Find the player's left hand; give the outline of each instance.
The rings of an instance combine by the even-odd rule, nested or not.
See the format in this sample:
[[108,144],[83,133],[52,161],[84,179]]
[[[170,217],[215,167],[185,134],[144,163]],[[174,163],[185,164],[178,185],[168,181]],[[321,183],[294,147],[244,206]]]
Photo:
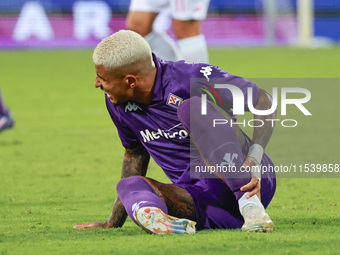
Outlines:
[[[252,177],[249,183],[245,185],[240,188],[241,191],[246,191],[252,189],[246,196],[247,199],[251,197],[256,194],[261,201],[261,192],[260,194],[261,188],[261,184],[259,180],[255,177]],[[251,157],[247,156],[242,166],[242,168],[247,168],[251,169],[251,167],[257,166],[255,160]]]
[[75,229],[85,229],[102,228],[112,228],[112,225],[107,221],[103,222],[95,222],[82,224],[78,224],[73,227]]

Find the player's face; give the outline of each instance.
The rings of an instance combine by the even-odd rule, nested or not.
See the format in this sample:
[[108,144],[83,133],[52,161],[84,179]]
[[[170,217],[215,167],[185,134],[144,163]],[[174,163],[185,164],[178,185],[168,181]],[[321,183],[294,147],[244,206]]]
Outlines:
[[132,99],[132,93],[131,89],[129,85],[126,81],[126,77],[116,77],[113,73],[108,71],[104,66],[100,65],[96,65],[95,67],[97,76],[95,80],[95,87],[97,88],[101,88],[107,95],[110,100],[113,104],[118,104],[123,103]]

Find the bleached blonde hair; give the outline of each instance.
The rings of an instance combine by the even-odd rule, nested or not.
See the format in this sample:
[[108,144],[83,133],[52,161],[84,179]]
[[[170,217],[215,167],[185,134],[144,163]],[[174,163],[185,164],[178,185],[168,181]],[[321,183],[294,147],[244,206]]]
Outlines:
[[142,36],[135,32],[128,30],[121,30],[104,39],[98,44],[93,53],[92,57],[95,65],[102,65],[107,68],[111,69],[135,63],[148,56],[150,56],[150,60],[152,65],[154,65],[152,58],[152,52],[150,47],[146,40]]

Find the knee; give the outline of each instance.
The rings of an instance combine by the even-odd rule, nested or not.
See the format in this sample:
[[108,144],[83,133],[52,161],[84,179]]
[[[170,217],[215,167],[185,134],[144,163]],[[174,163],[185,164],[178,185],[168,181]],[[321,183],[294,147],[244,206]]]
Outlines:
[[178,40],[187,38],[199,35],[201,34],[201,21],[197,20],[189,20],[185,21],[179,20],[173,20],[173,26],[174,32]]
[[153,23],[153,19],[146,17],[142,17],[144,16],[140,13],[136,14],[130,14],[127,19],[126,24],[127,28],[139,34],[144,37],[150,33],[152,32]]
[[129,176],[131,177],[122,178],[118,183],[116,188],[117,190],[118,196],[121,197],[125,194],[127,193],[127,191],[131,190],[138,185],[136,184],[142,181],[143,183],[144,181],[144,180],[142,176]]
[[139,34],[144,37],[153,31],[151,25],[150,27],[143,25],[143,23],[142,22],[128,21],[127,23],[127,27],[128,29],[133,31]]
[[201,98],[197,96],[194,96],[190,98],[183,101],[178,107],[177,113],[180,120],[184,120],[190,118],[190,115],[197,113],[195,112],[200,112],[201,106]]
[[198,96],[193,96],[189,98],[182,101],[179,106],[178,109],[178,110],[182,110],[184,108],[188,108],[189,106],[191,107],[195,107],[195,108],[200,106],[201,104],[201,98]]

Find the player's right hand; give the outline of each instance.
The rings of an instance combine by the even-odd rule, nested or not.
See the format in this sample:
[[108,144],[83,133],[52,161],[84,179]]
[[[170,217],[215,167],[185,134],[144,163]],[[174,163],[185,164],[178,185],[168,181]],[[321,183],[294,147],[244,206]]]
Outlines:
[[75,229],[85,229],[102,228],[112,228],[113,226],[107,221],[103,222],[95,222],[82,224],[78,224],[73,227]]
[[[240,188],[240,191],[244,192],[249,191],[249,192],[246,196],[247,200],[248,199],[254,195],[256,194],[261,201],[261,183],[259,179],[255,177],[252,177],[249,183],[245,185]],[[250,169],[258,164],[254,158],[249,156],[247,156],[242,166],[243,169]]]

